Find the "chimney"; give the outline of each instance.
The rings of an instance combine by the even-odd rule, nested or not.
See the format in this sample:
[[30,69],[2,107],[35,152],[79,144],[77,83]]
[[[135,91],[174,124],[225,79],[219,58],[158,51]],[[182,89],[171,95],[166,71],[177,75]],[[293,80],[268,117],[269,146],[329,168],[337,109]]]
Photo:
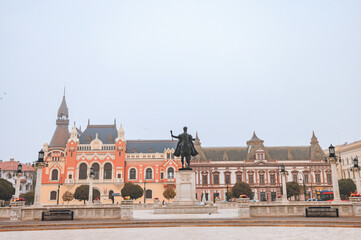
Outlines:
[[11,162],[15,161],[14,158],[10,158],[10,160]]

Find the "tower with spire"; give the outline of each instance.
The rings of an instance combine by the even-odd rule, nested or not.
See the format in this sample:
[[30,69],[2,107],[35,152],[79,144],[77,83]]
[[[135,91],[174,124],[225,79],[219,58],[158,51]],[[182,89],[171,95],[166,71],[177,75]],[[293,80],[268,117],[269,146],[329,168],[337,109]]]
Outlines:
[[69,122],[69,116],[68,109],[65,98],[65,90],[64,93],[63,98],[57,113],[56,126],[53,136],[50,142],[49,147],[60,147],[65,148],[69,138],[69,128],[68,130]]

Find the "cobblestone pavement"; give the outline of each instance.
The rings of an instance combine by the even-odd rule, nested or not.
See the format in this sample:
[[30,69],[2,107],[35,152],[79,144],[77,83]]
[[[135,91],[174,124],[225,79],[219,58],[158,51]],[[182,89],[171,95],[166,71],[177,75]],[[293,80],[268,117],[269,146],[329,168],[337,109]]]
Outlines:
[[284,239],[291,240],[306,239],[323,239],[332,240],[336,239],[359,240],[361,235],[361,229],[357,228],[320,228],[316,227],[312,228],[296,227],[194,227],[190,228],[186,227],[171,228],[131,228],[109,229],[90,229],[68,230],[23,231],[15,232],[4,232],[0,233],[0,240],[15,240],[24,239],[29,240],[33,239],[40,240],[58,240],[69,239],[80,240],[84,239],[88,240],[129,239],[134,239],[157,240],[164,239],[181,240],[204,239],[209,240],[234,239],[249,239],[253,240],[260,239],[264,240],[271,239],[283,240]]

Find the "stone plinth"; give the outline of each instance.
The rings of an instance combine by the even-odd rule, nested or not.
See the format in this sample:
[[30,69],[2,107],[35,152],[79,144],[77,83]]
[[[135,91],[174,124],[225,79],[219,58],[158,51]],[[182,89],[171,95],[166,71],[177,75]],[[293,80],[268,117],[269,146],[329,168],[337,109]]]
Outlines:
[[249,198],[238,198],[237,201],[238,213],[238,217],[241,218],[250,218],[250,202]]
[[155,208],[154,214],[201,214],[218,213],[218,208],[215,206],[211,206],[193,205],[171,205],[162,207]]
[[19,207],[11,207],[10,214],[10,220],[13,221],[20,221],[21,219],[21,208]]
[[159,207],[155,207],[154,214],[203,214],[218,213],[218,206],[204,206],[199,204],[195,197],[195,188],[196,190],[195,181],[195,172],[191,170],[181,170],[176,172],[176,197],[172,204],[165,206]]
[[132,220],[133,218],[133,212],[134,208],[133,204],[133,200],[123,200],[122,202],[121,200],[120,211],[120,219],[123,220]]
[[176,172],[176,197],[174,201],[173,200],[173,205],[198,205],[198,201],[195,198],[195,193],[196,195],[195,188],[196,190],[195,183],[195,172],[191,170],[182,170]]

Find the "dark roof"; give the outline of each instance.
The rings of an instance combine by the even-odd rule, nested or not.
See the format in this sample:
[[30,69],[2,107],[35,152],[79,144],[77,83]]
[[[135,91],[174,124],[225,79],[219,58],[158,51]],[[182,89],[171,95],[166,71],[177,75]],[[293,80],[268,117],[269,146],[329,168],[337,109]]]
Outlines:
[[60,107],[59,107],[57,116],[60,118],[62,118],[64,115],[67,119],[68,117],[68,108],[65,100],[65,96],[64,94]]
[[[247,156],[247,148],[245,147],[208,147],[210,148],[205,147],[203,150],[208,160],[214,161],[238,161],[245,160]],[[226,152],[226,157],[225,155]],[[228,160],[227,159],[228,156]]]
[[66,125],[57,125],[57,126],[54,133],[49,145],[51,147],[65,147],[69,138],[69,133],[68,126]]
[[126,152],[129,153],[134,153],[132,152],[141,153],[163,153],[165,149],[175,149],[178,141],[164,140],[128,140],[126,144]]
[[309,160],[310,158],[310,146],[287,146],[283,147],[267,147],[264,149],[268,152],[272,159],[279,160]]
[[91,136],[91,140],[95,140],[97,132],[98,134],[98,139],[102,141],[104,145],[105,144],[114,144],[116,139],[118,135],[116,126],[114,124],[110,125],[88,125],[86,129],[84,131],[80,136],[79,141],[80,144],[87,144],[91,143],[87,141]]
[[255,130],[253,133],[252,139],[251,137],[250,141],[261,141],[261,139],[259,139],[255,133]]

